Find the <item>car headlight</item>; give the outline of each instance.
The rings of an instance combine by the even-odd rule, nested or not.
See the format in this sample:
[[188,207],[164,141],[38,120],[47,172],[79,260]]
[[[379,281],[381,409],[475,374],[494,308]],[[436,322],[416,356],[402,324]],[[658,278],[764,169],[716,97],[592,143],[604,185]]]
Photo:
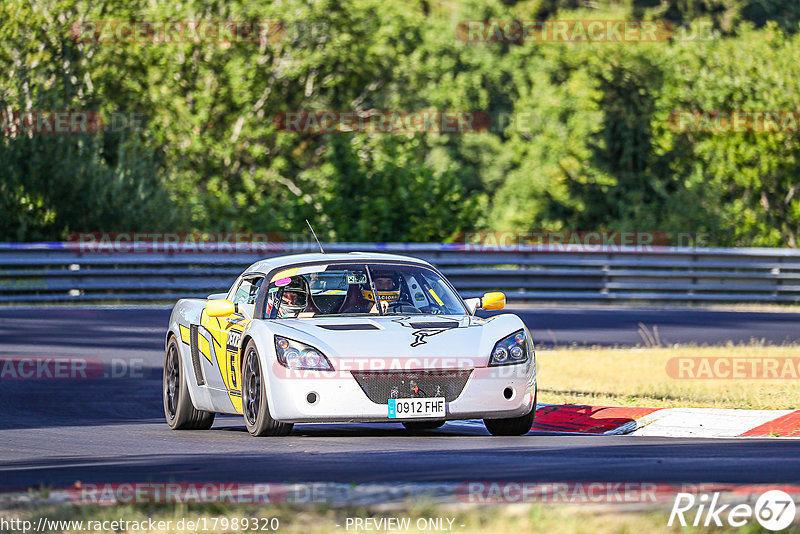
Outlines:
[[317,349],[307,344],[275,335],[275,341],[276,353],[278,361],[285,367],[292,369],[311,370],[334,371],[333,367],[327,358]]
[[528,357],[527,337],[524,330],[520,330],[497,342],[493,348],[489,362],[489,366],[511,365],[527,362]]

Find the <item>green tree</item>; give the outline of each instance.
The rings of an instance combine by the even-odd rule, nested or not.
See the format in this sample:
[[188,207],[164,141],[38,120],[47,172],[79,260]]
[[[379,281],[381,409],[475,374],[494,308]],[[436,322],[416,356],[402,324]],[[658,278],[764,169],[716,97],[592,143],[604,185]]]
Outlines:
[[[69,21],[84,11],[86,5],[76,2],[30,2],[11,0],[0,5],[0,40],[5,44],[0,50],[0,63],[8,75],[0,83],[0,105],[7,127],[0,137],[0,159],[2,166],[0,185],[0,207],[5,215],[0,222],[1,239],[16,241],[66,239],[72,232],[106,230],[156,230],[173,224],[178,218],[166,197],[163,186],[166,173],[162,156],[140,132],[106,129],[94,134],[33,134],[14,131],[12,116],[19,111],[102,111],[103,107],[94,90],[90,61],[68,35]],[[105,102],[105,110],[111,109],[111,103]]]

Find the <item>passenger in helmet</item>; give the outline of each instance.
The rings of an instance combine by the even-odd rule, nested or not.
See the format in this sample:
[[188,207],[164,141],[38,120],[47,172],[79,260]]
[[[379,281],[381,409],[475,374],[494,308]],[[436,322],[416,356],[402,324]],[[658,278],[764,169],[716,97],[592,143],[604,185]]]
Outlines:
[[[387,270],[377,270],[372,273],[372,279],[377,291],[382,311],[386,312],[390,303],[399,300],[400,296],[400,283],[399,278],[396,272]],[[371,291],[361,291],[366,299],[375,302]],[[374,303],[369,313],[378,313],[377,307]]]

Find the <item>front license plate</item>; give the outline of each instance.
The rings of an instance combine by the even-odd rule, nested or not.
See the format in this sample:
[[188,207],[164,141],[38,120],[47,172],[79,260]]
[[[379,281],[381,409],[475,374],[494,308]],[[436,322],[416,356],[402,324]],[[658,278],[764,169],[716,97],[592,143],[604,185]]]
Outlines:
[[445,398],[413,398],[411,399],[388,399],[388,417],[400,419],[407,418],[432,417],[445,417]]

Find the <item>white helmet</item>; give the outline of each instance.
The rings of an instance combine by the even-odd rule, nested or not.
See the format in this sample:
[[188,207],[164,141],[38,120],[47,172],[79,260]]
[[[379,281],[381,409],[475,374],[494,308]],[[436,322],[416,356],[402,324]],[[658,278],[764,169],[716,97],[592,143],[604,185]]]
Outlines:
[[303,276],[296,276],[292,278],[290,283],[283,287],[281,299],[279,306],[279,317],[295,317],[307,307],[309,291],[307,282]]

